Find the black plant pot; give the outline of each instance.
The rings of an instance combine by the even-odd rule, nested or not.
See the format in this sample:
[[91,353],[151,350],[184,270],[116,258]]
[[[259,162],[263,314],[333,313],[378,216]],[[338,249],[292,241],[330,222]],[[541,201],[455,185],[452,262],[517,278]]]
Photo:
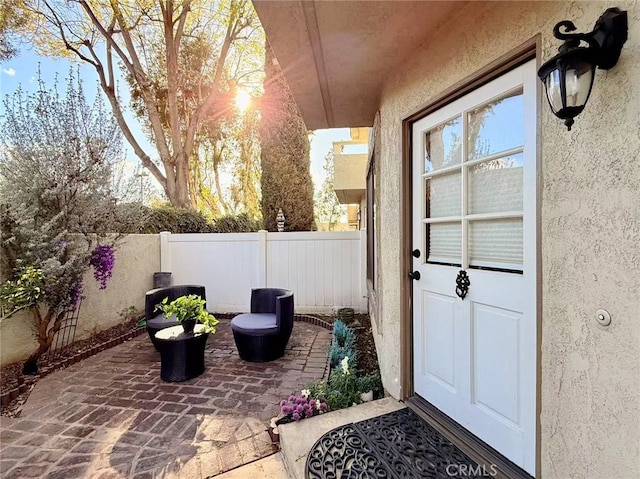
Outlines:
[[181,322],[182,326],[185,333],[192,334],[194,330],[194,328],[196,324],[196,320],[194,319],[188,319],[190,320],[185,320]]
[[275,421],[276,426],[277,425],[281,425],[290,423],[295,422],[291,414],[289,414]]
[[36,359],[30,360],[25,361],[22,372],[23,375],[36,375],[38,372],[37,357]]

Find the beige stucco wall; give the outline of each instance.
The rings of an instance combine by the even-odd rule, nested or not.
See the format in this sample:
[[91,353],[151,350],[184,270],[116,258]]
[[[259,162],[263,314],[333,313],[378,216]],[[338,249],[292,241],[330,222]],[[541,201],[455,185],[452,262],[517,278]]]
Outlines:
[[[467,5],[438,30],[386,81],[381,106],[380,202],[377,227],[379,232],[379,293],[375,297],[375,315],[382,324],[381,333],[376,329],[376,342],[381,361],[384,384],[390,394],[400,397],[400,282],[406,273],[399,270],[402,252],[399,225],[401,202],[401,121],[450,87],[540,33],[544,60],[554,55],[560,42],[552,37],[552,28],[559,20],[572,19],[580,31],[589,31],[605,9],[614,5],[629,11],[629,38],[617,66],[608,72],[598,70],[590,102],[569,133],[551,113],[544,98],[539,98],[539,123],[541,266],[539,278],[541,298],[539,377],[539,478],[640,478],[640,245],[640,50],[640,8],[637,2],[504,2]],[[605,329],[594,322],[595,313],[601,307],[611,312],[612,324]]]
[[359,203],[365,192],[366,186],[366,170],[368,154],[336,154],[334,157],[334,182],[333,186],[339,201],[343,204],[350,204]]
[[[132,306],[139,311],[144,311],[144,295],[153,285],[153,273],[160,270],[160,256],[159,235],[128,235],[118,243],[115,264],[112,277],[109,281],[105,290],[99,289],[91,270],[86,274],[84,281],[84,299],[81,307],[76,336],[78,340],[122,322],[123,318],[119,313]],[[4,365],[25,359],[37,348],[37,343],[32,333],[30,315],[21,313],[3,321],[0,325],[0,365]]]

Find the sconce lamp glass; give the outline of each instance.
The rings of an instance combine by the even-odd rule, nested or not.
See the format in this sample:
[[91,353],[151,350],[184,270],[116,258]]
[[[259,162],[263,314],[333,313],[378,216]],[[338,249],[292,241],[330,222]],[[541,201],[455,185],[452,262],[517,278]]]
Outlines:
[[574,122],[574,118],[583,111],[590,95],[595,74],[595,65],[587,58],[583,59],[578,57],[586,57],[585,53],[588,53],[588,49],[582,49],[581,54],[568,57],[558,55],[552,64],[546,63],[547,69],[540,69],[539,74],[544,83],[548,102],[554,114],[559,118],[564,120],[569,130]]
[[[577,30],[571,21],[560,21],[554,28],[554,37],[565,41],[559,48],[559,53],[541,66],[538,71],[538,75],[545,87],[548,102],[554,114],[564,121],[570,131],[575,117],[582,112],[589,98],[592,89],[596,67],[603,69],[611,69],[617,62],[623,45],[627,38],[627,13],[616,8],[610,8],[597,21],[591,33],[566,33]],[[566,32],[560,32],[561,27]]]

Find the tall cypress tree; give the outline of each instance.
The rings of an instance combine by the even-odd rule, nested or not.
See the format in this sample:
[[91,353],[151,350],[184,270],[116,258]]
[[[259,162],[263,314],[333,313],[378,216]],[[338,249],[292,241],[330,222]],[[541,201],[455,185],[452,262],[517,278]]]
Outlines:
[[264,95],[262,101],[262,117],[260,129],[261,145],[261,167],[262,211],[265,230],[276,231],[276,216],[281,208],[285,216],[285,231],[307,231],[315,229],[313,214],[313,187],[310,172],[310,164],[308,132],[299,112],[280,68],[267,41],[265,52],[265,68]]

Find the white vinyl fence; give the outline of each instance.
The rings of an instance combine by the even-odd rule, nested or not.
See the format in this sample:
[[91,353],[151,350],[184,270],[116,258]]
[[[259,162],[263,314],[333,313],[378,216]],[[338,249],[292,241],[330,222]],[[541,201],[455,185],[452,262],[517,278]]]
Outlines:
[[161,254],[161,270],[172,272],[173,284],[200,284],[206,287],[207,309],[214,312],[240,312],[249,310],[251,288],[272,287],[289,289],[294,292],[296,313],[330,313],[340,307],[352,307],[357,312],[365,312],[367,307],[366,295],[365,250],[364,232],[309,232],[271,233],[261,231],[256,233],[207,234],[160,234]]

